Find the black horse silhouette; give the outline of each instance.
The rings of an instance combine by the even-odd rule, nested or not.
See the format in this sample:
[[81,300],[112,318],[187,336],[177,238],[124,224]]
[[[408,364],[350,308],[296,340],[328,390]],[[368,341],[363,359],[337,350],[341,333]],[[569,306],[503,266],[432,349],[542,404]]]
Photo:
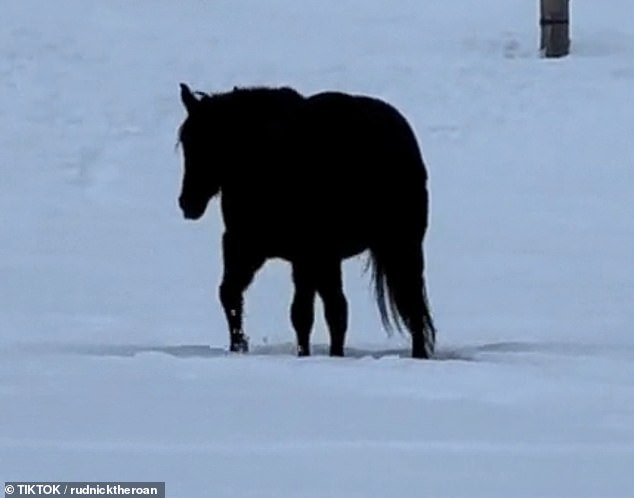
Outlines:
[[314,320],[314,301],[317,294],[321,297],[330,337],[330,356],[343,356],[349,309],[342,285],[342,261],[368,251],[376,297],[384,329],[407,327],[411,335],[412,357],[428,358],[433,354],[436,336],[425,287],[423,244],[428,225],[429,200],[426,169],[414,132],[404,116],[389,104],[377,98],[331,91],[305,96],[291,88],[236,88],[225,93],[208,94],[193,91],[181,82],[181,99],[187,114],[178,131],[185,165],[179,204],[186,219],[199,220],[211,199],[219,194],[225,230],[222,243],[224,271],[218,293],[230,331],[230,351],[249,351],[242,324],[243,294],[267,259],[279,258],[291,263],[294,291],[289,315],[297,337],[297,355],[310,356],[310,335]]

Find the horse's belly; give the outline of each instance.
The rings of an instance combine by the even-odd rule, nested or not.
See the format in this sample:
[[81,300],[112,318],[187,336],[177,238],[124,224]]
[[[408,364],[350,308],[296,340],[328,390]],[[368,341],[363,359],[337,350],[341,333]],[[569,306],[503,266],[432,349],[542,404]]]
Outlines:
[[273,227],[263,238],[272,256],[293,259],[297,256],[307,255],[324,256],[343,259],[352,257],[361,253],[368,248],[369,237],[365,234],[360,232],[352,227],[344,231],[339,231],[307,226],[303,227],[294,226],[292,230],[284,230],[279,227]]
[[291,190],[275,188],[263,189],[241,199],[243,202],[224,200],[223,211],[224,219],[227,230],[239,231],[268,256],[286,259],[293,259],[304,254],[327,255],[340,258],[352,257],[367,249],[372,230],[376,225],[376,221],[370,212],[370,206],[356,197],[352,202],[349,192],[341,192],[336,190],[316,189],[314,184],[310,189],[305,185],[303,189]]

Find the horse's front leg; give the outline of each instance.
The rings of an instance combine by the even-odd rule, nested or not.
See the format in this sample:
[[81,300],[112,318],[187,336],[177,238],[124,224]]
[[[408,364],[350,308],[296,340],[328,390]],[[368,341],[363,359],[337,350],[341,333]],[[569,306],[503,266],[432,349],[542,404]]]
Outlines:
[[223,249],[224,271],[222,281],[219,288],[219,296],[225,315],[228,326],[230,339],[230,352],[248,352],[248,339],[243,330],[243,294],[252,281],[255,274],[264,262],[264,258],[248,250],[249,244],[227,232],[223,236]]

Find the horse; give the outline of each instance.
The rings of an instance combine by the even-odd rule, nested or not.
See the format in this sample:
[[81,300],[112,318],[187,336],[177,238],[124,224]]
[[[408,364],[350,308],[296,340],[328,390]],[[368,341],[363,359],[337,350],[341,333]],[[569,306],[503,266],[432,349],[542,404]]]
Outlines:
[[405,116],[387,101],[374,96],[327,90],[306,95],[288,86],[233,87],[230,91],[210,93],[192,91],[188,85],[180,82],[180,98],[186,115],[178,130],[178,145],[182,148],[183,174],[178,203],[185,220],[200,220],[212,198],[219,197],[224,229],[221,246],[224,269],[217,294],[229,329],[229,351],[247,353],[250,347],[243,326],[244,293],[267,260],[276,259],[290,263],[294,291],[290,308],[290,320],[296,336],[296,356],[311,356],[310,337],[314,320],[314,303],[317,295],[322,300],[324,316],[330,337],[330,357],[343,357],[348,323],[348,302],[342,284],[342,261],[366,253],[370,254],[364,271],[371,269],[373,288],[383,328],[389,332],[406,328],[411,336],[411,358],[432,358],[437,337],[425,284],[424,244],[429,222],[428,174],[416,136]]

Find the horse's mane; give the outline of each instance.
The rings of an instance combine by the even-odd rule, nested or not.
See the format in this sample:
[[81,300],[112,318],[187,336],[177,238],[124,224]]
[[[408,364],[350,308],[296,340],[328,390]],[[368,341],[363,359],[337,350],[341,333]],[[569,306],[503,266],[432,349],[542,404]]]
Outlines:
[[305,97],[295,89],[288,86],[271,87],[265,86],[250,86],[244,87],[234,86],[232,90],[221,92],[212,92],[208,93],[200,91],[192,92],[199,98],[201,102],[209,103],[221,100],[254,99],[264,99],[263,102],[267,100],[290,99],[300,100]]
[[[247,108],[255,111],[268,112],[286,109],[296,105],[307,98],[295,89],[289,86],[270,87],[264,86],[254,86],[242,87],[234,86],[232,90],[220,92],[210,92],[194,91],[193,94],[198,98],[203,110],[210,110],[217,105],[228,104],[236,104],[239,108],[243,109]],[[184,121],[178,129],[177,135],[178,139],[177,146],[182,143],[183,127],[184,129]]]

